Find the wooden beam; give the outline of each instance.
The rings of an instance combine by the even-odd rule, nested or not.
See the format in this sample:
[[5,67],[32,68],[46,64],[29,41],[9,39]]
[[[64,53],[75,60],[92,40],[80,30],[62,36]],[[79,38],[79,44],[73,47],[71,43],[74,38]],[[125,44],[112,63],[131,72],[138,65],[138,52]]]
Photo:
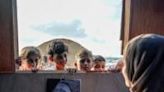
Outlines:
[[152,33],[164,35],[164,0],[124,0],[124,6],[123,11],[124,9],[123,16],[124,19],[122,19],[123,21],[122,26],[122,34],[120,35],[123,35],[122,40],[122,52],[129,40],[138,35],[143,34]]
[[17,27],[16,10],[16,0],[0,0],[0,73],[14,73],[15,69],[15,58],[17,57],[18,49],[17,40],[18,42],[17,37],[18,39],[17,33],[17,29],[16,25]]

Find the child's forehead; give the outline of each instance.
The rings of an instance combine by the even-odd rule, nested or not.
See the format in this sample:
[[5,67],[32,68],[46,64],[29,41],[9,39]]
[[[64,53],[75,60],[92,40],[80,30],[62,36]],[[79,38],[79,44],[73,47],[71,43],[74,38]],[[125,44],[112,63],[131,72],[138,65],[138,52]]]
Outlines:
[[105,58],[102,56],[99,55],[94,57],[94,61],[105,61]]
[[88,61],[93,62],[92,58],[88,57],[83,57],[85,58],[80,58],[79,61],[83,61],[81,60],[85,61],[88,60],[86,61],[90,60]]
[[64,52],[60,54],[54,53],[54,56],[64,56],[69,54],[66,52]]
[[101,60],[97,60],[95,61],[94,62],[94,63],[99,64],[105,64],[105,61]]
[[27,56],[27,58],[39,58],[41,57],[37,54],[34,54]]
[[79,59],[91,59],[91,57],[82,57]]

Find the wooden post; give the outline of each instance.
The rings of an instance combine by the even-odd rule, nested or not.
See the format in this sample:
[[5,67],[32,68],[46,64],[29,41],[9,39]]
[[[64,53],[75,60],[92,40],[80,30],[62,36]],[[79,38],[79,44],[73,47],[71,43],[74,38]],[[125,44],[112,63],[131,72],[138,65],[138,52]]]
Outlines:
[[152,33],[164,35],[164,0],[123,0],[123,11],[122,20],[121,39],[123,44],[122,45],[123,49],[122,47],[122,51],[125,46],[126,46],[127,42],[134,37],[140,34]]
[[18,51],[18,47],[17,43],[18,43],[17,29],[17,25],[16,10],[16,0],[0,0],[0,73],[14,73],[15,69],[15,62],[14,62],[17,56]]

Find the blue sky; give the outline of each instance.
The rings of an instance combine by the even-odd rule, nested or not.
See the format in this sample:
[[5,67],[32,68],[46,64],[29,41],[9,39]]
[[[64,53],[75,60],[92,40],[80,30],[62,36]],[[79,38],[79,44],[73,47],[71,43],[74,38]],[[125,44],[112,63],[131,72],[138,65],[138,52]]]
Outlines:
[[66,38],[70,39],[79,43],[93,52],[93,54],[107,56],[116,56],[116,57],[120,56],[121,46],[121,42],[119,39],[120,35],[121,19],[121,11],[122,5],[121,7],[122,0],[68,0],[17,0],[18,15],[19,49],[23,48],[25,46],[36,46],[46,41],[57,38]]

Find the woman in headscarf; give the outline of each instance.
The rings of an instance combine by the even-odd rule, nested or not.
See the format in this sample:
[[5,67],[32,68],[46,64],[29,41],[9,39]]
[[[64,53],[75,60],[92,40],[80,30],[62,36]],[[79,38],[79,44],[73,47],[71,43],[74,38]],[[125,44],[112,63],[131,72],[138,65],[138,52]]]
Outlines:
[[150,34],[144,35],[143,34],[136,37],[129,42],[125,50],[124,55],[124,62],[123,73],[125,80],[126,84],[129,88],[131,92],[164,92],[164,36],[154,34]]

